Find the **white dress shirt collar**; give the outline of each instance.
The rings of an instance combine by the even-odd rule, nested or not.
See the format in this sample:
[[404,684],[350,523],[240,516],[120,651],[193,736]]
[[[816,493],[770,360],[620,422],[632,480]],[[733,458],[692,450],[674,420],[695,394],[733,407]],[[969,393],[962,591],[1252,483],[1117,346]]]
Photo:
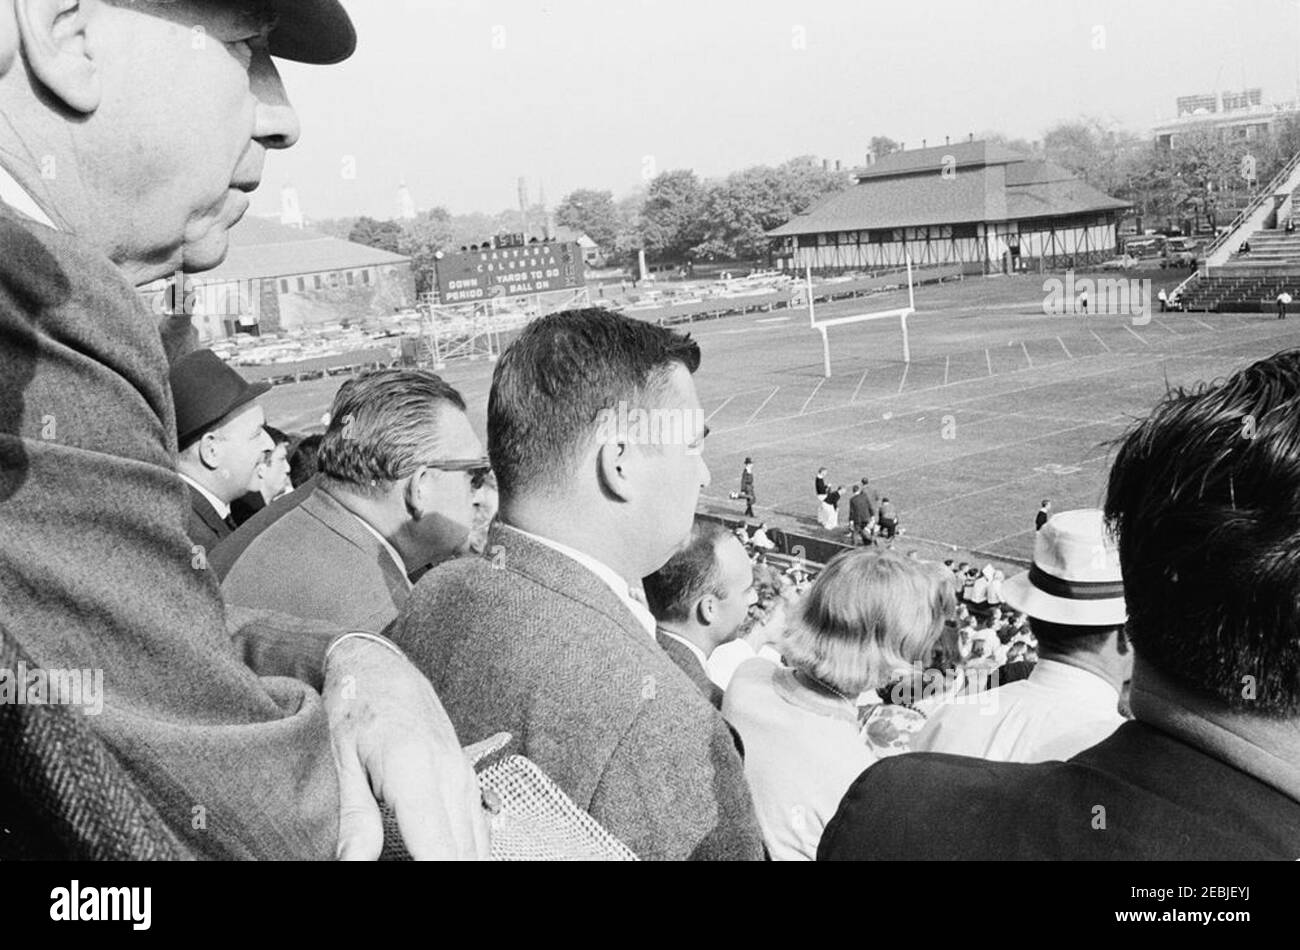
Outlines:
[[32,196],[4,167],[0,165],[0,202],[35,222],[55,230],[57,227]]
[[353,512],[348,511],[358,522],[378,540],[391,557],[406,585],[408,590],[412,587],[405,565],[399,553],[388,540],[363,518]]
[[528,538],[544,545],[576,562],[590,571],[603,581],[629,609],[651,638],[655,637],[656,621],[646,604],[634,597],[632,588],[624,578],[611,568],[585,553],[552,540],[530,533],[512,525],[511,528]]
[[1036,686],[1057,692],[1073,695],[1082,707],[1095,703],[1102,709],[1113,709],[1117,703],[1118,691],[1108,682],[1096,674],[1068,664],[1048,659],[1039,659],[1029,677],[1029,681]]
[[230,505],[220,499],[205,487],[183,472],[179,472],[180,478],[200,493],[214,509],[222,520],[228,519],[231,511]]

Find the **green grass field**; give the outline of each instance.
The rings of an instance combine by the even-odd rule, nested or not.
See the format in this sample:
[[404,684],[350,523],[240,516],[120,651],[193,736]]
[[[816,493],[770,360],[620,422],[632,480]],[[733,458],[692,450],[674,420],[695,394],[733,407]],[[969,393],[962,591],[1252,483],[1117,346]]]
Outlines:
[[[825,464],[833,482],[850,485],[865,475],[898,505],[906,534],[897,546],[930,557],[974,557],[1012,565],[1026,561],[1032,550],[1034,513],[1044,497],[1058,510],[1100,505],[1113,440],[1153,406],[1169,385],[1187,385],[1225,375],[1251,361],[1300,344],[1300,318],[1281,322],[1268,315],[1158,314],[1144,327],[1119,316],[1045,316],[1042,276],[967,280],[918,290],[911,326],[912,363],[903,364],[898,321],[880,321],[831,329],[833,377],[823,379],[820,336],[808,328],[806,312],[784,311],[723,319],[689,327],[702,346],[703,362],[695,381],[712,430],[705,450],[713,481],[701,494],[701,511],[738,516],[744,507],[726,497],[737,486],[744,456],[754,456],[759,518],[774,526],[822,535],[815,522],[814,471]],[[329,379],[278,388],[265,399],[269,420],[282,428],[301,430],[317,424],[340,380]],[[492,365],[481,362],[453,364],[443,375],[466,395],[474,425],[482,435]],[[818,319],[901,307],[906,295],[888,295],[817,306]]]

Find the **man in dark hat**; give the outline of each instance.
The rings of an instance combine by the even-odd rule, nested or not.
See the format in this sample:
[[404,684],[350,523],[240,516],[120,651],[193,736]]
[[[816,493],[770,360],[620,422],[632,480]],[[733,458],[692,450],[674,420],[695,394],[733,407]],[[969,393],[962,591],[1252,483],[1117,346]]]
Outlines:
[[[104,670],[102,714],[74,721],[128,776],[142,801],[130,811],[131,789],[117,788],[98,832],[85,831],[87,759],[70,759],[61,743],[27,747],[23,761],[61,777],[54,793],[38,801],[0,775],[0,827],[14,827],[24,813],[43,815],[40,858],[89,853],[104,835],[126,840],[140,828],[131,817],[151,809],[186,854],[203,857],[292,859],[378,856],[383,846],[379,798],[392,806],[414,856],[465,857],[487,854],[478,786],[433,688],[393,645],[375,636],[340,635],[331,645],[322,693],[287,679],[258,679],[235,654],[219,589],[186,536],[187,492],[176,472],[176,418],[157,318],[141,302],[136,286],[217,266],[261,176],[267,152],[295,144],[300,129],[272,56],[326,65],[348,58],[357,40],[339,0],[0,0],[0,525],[0,579],[6,626],[24,655],[47,668]],[[0,728],[0,751],[9,752],[17,732]],[[142,846],[126,856],[158,853]]]
[[746,501],[745,517],[754,517],[753,506],[756,500],[756,496],[753,467],[753,461],[752,457],[746,457],[741,477],[739,496]]
[[176,412],[179,454],[177,468],[189,491],[190,513],[187,531],[192,543],[207,553],[236,529],[231,514],[231,504],[245,494],[263,455],[275,447],[265,430],[264,411],[255,400],[271,388],[267,383],[250,384],[209,350],[198,350],[180,359],[173,367],[170,378]]

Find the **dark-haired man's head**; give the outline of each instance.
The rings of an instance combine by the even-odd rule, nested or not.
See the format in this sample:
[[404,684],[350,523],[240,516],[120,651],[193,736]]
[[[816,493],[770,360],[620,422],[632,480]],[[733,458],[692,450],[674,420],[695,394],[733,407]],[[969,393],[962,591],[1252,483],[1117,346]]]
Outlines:
[[500,359],[495,372],[488,407],[489,451],[497,479],[503,520],[525,530],[564,543],[594,557],[633,581],[657,570],[688,538],[700,489],[710,481],[701,451],[707,428],[692,377],[701,360],[698,346],[689,336],[601,309],[560,312],[531,323]]
[[1138,658],[1174,686],[1243,712],[1283,717],[1300,715],[1300,350],[1290,350],[1253,364],[1218,384],[1173,390],[1151,415],[1124,437],[1110,474],[1104,511],[1117,536],[1129,611],[1128,633]]
[[409,573],[459,552],[466,544],[474,516],[475,502],[489,470],[481,444],[466,418],[464,400],[457,391],[433,373],[405,370],[380,370],[344,383],[334,399],[329,427],[323,437],[316,457],[323,485],[351,511],[383,536],[400,553]]
[[301,487],[318,473],[317,456],[323,436],[319,434],[310,434],[299,439],[292,445],[289,454],[290,480],[295,487]]
[[709,522],[696,522],[688,543],[661,568],[644,579],[643,584],[648,605],[660,625],[695,643],[707,657],[713,649],[735,637],[757,598],[754,583],[754,572],[745,549],[735,537],[723,527]]

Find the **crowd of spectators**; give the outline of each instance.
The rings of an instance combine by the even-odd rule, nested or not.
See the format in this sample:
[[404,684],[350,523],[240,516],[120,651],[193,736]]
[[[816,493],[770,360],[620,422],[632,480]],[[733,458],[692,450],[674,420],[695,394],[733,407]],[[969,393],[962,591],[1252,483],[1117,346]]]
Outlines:
[[[1102,509],[1058,512],[1036,531],[1031,568],[1004,578],[992,566],[942,565],[869,544],[841,552],[818,570],[748,553],[731,533],[696,520],[709,436],[693,380],[703,357],[689,335],[597,308],[550,314],[525,326],[494,366],[483,446],[461,393],[432,372],[389,369],[347,381],[337,394],[309,476],[297,485],[290,438],[267,428],[259,388],[202,350],[144,308],[134,285],[220,263],[241,208],[224,155],[249,156],[238,183],[257,180],[263,150],[292,146],[299,131],[270,56],[341,62],[356,42],[342,8],[325,0],[246,9],[253,40],[177,46],[174,17],[227,28],[215,4],[100,4],[85,18],[52,3],[0,7],[0,429],[0,658],[36,669],[101,671],[103,706],[84,718],[51,702],[0,702],[0,858],[378,858],[394,835],[413,857],[483,858],[491,854],[493,808],[463,748],[499,735],[596,824],[641,859],[1295,859],[1300,823],[1300,351],[1284,351],[1192,392],[1174,388],[1118,445]],[[693,421],[660,435],[612,431],[597,422],[616,405]],[[840,489],[823,469],[817,480],[823,525],[837,527]],[[156,120],[202,102],[191,135]],[[236,527],[233,503],[260,495],[262,508]],[[881,497],[874,524],[896,534],[897,515]],[[24,156],[41,156],[69,170],[49,177]]]

